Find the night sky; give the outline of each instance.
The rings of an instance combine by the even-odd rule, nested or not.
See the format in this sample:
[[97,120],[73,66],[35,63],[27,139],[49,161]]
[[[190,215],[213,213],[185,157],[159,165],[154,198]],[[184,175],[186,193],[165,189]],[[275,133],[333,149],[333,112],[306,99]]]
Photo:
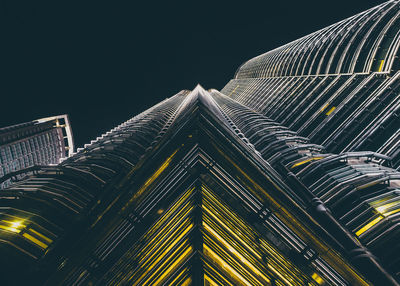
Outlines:
[[79,147],[124,121],[164,99],[173,95],[183,89],[193,89],[198,82],[205,88],[221,89],[230,80],[241,63],[253,57],[357,13],[384,2],[367,0],[304,1],[292,0],[268,1],[181,1],[142,1],[147,4],[133,4],[138,1],[36,1],[9,0],[0,2],[1,55],[0,66],[1,73],[0,88],[0,127],[58,114],[70,114],[76,145]]

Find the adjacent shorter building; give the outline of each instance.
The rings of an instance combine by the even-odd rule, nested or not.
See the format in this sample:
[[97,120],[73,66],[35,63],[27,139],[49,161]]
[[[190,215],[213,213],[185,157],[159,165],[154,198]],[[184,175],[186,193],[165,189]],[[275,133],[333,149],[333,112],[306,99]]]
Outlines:
[[62,159],[67,157],[72,154],[74,149],[73,140],[69,119],[67,115],[59,115],[40,119],[29,122],[23,123],[2,128],[0,128],[0,188],[4,188],[11,184],[12,179],[18,179],[27,171],[31,170],[34,166],[58,164]]

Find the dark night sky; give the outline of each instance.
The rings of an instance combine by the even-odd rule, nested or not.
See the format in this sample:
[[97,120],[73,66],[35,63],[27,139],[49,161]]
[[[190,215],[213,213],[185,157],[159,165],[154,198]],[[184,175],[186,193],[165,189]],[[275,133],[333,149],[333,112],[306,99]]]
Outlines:
[[173,95],[183,89],[193,89],[198,82],[204,87],[220,89],[232,78],[238,66],[246,60],[328,25],[384,2],[368,0],[302,1],[289,0],[285,1],[188,1],[184,2],[168,1],[145,1],[146,4],[133,4],[139,1],[81,1],[77,3],[69,1],[29,1],[10,0],[0,2],[1,55],[0,66],[1,73],[0,88],[1,101],[0,118],[0,127],[67,112],[70,116],[76,143],[78,147],[165,98]]

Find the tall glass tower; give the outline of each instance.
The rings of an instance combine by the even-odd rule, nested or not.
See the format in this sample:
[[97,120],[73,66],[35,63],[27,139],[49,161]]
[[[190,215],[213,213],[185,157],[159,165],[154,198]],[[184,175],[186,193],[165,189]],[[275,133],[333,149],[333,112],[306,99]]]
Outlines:
[[69,285],[369,285],[400,285],[400,200],[399,145],[400,85],[399,76],[400,12],[399,1],[390,1],[250,60],[239,68],[234,78],[220,91],[198,87],[190,91],[184,90],[127,121],[98,138],[58,165],[46,167],[2,191],[0,199],[0,251],[7,260],[0,260],[0,268],[6,272],[2,279],[10,284]]

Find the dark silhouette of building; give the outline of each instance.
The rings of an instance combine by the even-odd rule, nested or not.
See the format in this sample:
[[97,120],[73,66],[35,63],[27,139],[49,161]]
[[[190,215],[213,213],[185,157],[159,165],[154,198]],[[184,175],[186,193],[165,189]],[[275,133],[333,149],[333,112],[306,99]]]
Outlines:
[[400,41],[400,16],[399,1],[390,1],[248,61],[239,68],[234,78],[220,91],[203,89],[200,85],[191,91],[184,90],[136,116],[95,140],[58,165],[43,167],[3,191],[0,200],[0,251],[7,260],[0,261],[5,281],[16,284],[32,283],[50,285],[375,285],[399,285],[400,266],[399,221],[400,216],[399,129],[400,98],[399,93],[398,48]]

